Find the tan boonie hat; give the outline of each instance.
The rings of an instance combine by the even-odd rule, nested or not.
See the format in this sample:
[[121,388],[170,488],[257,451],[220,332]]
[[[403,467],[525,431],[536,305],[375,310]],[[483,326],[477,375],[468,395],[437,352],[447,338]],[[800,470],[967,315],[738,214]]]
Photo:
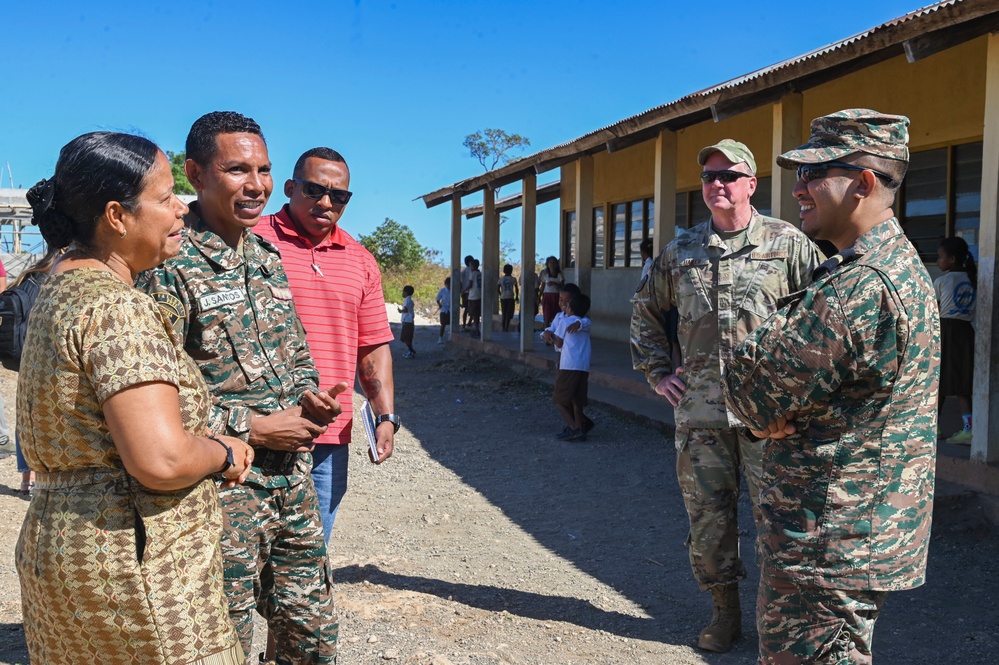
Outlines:
[[777,156],[776,161],[781,168],[793,169],[802,164],[813,164],[836,160],[842,157],[859,152],[896,160],[908,162],[909,154],[907,145],[909,120],[906,116],[884,114],[870,109],[848,109],[814,119],[811,123],[811,136],[805,145]]
[[699,153],[697,159],[699,165],[703,166],[710,155],[716,152],[720,152],[730,161],[735,164],[744,162],[748,164],[753,175],[756,175],[756,163],[754,155],[746,145],[732,139],[724,139],[716,144],[703,148]]

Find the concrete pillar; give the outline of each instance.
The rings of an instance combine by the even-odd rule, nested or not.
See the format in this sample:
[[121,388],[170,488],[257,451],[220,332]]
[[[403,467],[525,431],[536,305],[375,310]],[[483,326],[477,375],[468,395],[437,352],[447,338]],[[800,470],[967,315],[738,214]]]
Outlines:
[[996,228],[999,223],[999,34],[993,33],[988,36],[985,95],[980,229],[979,234],[979,269],[976,311],[975,360],[973,391],[973,442],[971,452],[972,462],[999,462],[999,327],[994,325],[996,315],[999,311],[999,291],[996,287],[997,261],[999,254],[999,235]]
[[[654,184],[654,242],[653,249],[655,257],[675,237],[676,217],[677,163],[677,134],[671,130],[663,129],[656,138]],[[606,246],[610,246],[609,239]]]
[[771,216],[791,223],[800,227],[799,208],[792,192],[797,180],[795,171],[777,167],[775,160],[778,155],[801,145],[803,126],[803,96],[799,93],[789,93],[773,106],[772,155],[772,172]]
[[498,301],[499,250],[500,246],[499,219],[495,207],[495,191],[487,187],[483,191],[483,242],[481,264],[480,269],[482,273],[482,302],[481,341],[492,340],[493,322],[493,315],[496,309]]
[[534,332],[534,312],[537,288],[535,272],[536,236],[537,179],[535,174],[529,174],[524,177],[522,185],[522,235],[521,239],[522,287],[520,295],[520,351],[525,352],[533,350]]
[[451,200],[451,252],[450,256],[451,274],[451,285],[450,289],[451,295],[451,332],[460,330],[461,322],[460,295],[462,287],[461,272],[464,267],[461,246],[462,227],[461,198],[458,194],[454,193]]
[[576,259],[574,280],[584,294],[591,294],[591,274],[593,259],[593,156],[585,155],[576,160],[575,232],[576,242]]

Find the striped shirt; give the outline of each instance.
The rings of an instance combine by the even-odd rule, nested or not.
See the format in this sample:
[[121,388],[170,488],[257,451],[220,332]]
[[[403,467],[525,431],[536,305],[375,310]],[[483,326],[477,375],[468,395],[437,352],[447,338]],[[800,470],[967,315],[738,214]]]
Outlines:
[[316,444],[345,444],[350,442],[353,410],[351,397],[355,379],[358,348],[390,342],[394,339],[388,322],[378,265],[369,251],[338,226],[326,240],[314,247],[309,239],[299,233],[285,206],[278,214],[263,217],[253,230],[279,247],[298,314],[306,330],[306,337],[319,373],[321,388],[327,389],[342,381],[348,383],[348,390],[337,397],[344,411],[317,440]]

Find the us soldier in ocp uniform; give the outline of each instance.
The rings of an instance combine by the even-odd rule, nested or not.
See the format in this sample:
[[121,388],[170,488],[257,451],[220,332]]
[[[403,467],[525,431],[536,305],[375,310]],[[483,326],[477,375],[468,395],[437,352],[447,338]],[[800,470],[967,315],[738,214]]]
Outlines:
[[[755,158],[746,145],[728,138],[700,151],[702,193],[712,218],[680,234],[660,254],[632,300],[631,344],[634,367],[644,372],[652,388],[675,406],[676,422],[677,474],[690,523],[689,554],[694,576],[702,591],[711,590],[714,608],[711,619],[698,638],[699,648],[724,653],[742,633],[738,582],[747,575],[739,554],[737,510],[740,476],[746,478],[757,526],[760,522],[757,503],[762,444],[749,438],[737,417],[725,406],[720,372],[737,344],[776,310],[779,299],[804,287],[823,257],[803,233],[787,222],[760,215],[749,202],[757,184]],[[675,342],[666,316],[677,318]]]
[[924,581],[933,499],[939,368],[939,319],[932,281],[890,208],[908,166],[908,118],[862,109],[850,109],[813,120],[809,142],[776,158],[781,167],[799,169],[794,194],[800,203],[802,228],[809,236],[831,240],[841,252],[819,267],[813,285],[793,297],[737,348],[727,366],[725,381],[729,406],[766,442],[761,495],[763,518],[760,540],[762,560],[757,609],[761,664],[870,663],[873,628],[888,591],[914,588]]
[[210,429],[242,439],[254,446],[255,460],[245,485],[219,491],[226,520],[222,541],[226,593],[231,616],[250,664],[255,609],[265,617],[276,646],[277,664],[335,663],[338,624],[331,591],[332,582],[315,487],[310,476],[312,442],[341,411],[335,397],[347,384],[318,391],[318,379],[276,247],[249,230],[258,222],[274,185],[266,145],[258,123],[235,112],[212,112],[196,120],[188,136],[186,174],[199,195],[185,220],[187,236],[177,257],[141,277],[140,282],[170,317],[189,354],[195,359],[213,395]]

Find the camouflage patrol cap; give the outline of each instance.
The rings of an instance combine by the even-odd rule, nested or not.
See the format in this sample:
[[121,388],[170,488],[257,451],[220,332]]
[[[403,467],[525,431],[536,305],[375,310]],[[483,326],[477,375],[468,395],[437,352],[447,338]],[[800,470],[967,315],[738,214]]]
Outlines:
[[720,152],[730,161],[734,164],[738,164],[744,162],[748,164],[752,173],[756,175],[756,163],[754,155],[746,145],[738,141],[726,138],[713,145],[703,148],[699,153],[697,159],[699,165],[703,166],[710,155],[716,152]]
[[777,156],[776,161],[781,168],[793,169],[802,164],[812,164],[832,161],[854,153],[861,152],[885,158],[908,162],[909,154],[907,145],[909,120],[906,116],[884,114],[870,109],[848,109],[814,119],[811,123],[811,134],[806,144]]

